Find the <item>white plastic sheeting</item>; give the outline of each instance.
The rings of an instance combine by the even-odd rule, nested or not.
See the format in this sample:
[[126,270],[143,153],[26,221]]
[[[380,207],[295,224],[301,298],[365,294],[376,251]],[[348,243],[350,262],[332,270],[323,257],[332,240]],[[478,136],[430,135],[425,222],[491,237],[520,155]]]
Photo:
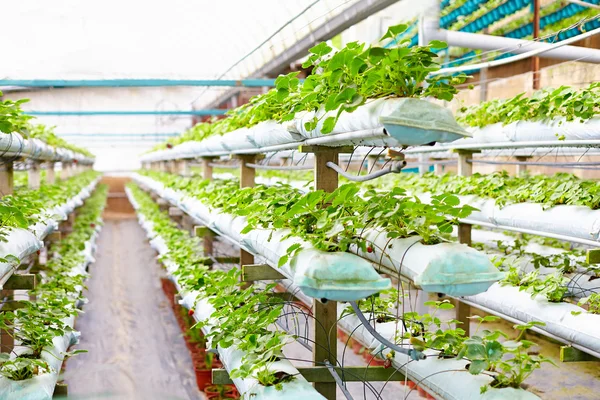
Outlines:
[[473,138],[458,142],[459,144],[478,143],[510,142],[531,141],[551,141],[556,140],[558,145],[560,144],[559,137],[563,140],[596,140],[600,135],[600,118],[593,118],[584,122],[574,121],[568,121],[564,118],[556,118],[556,119],[545,121],[519,121],[507,124],[497,123],[479,128],[472,128],[466,129],[472,133]]
[[[551,303],[541,295],[533,299],[530,293],[519,291],[519,287],[510,287],[493,284],[487,292],[472,296],[467,296],[463,298],[467,303],[484,307],[495,314],[507,316],[511,319],[520,321],[524,323],[535,321],[545,322],[546,326],[538,326],[537,329],[553,335],[567,343],[576,345],[581,349],[588,349],[598,357],[600,353],[600,315],[588,313],[582,308],[569,303]],[[573,316],[572,312],[581,313]]]
[[503,278],[504,274],[500,272],[492,265],[487,256],[476,250],[463,244],[455,243],[443,243],[432,245],[425,245],[421,242],[422,238],[418,236],[402,239],[389,239],[385,231],[370,229],[364,232],[362,236],[367,242],[372,244],[372,252],[365,252],[355,247],[353,251],[358,251],[360,255],[376,263],[380,263],[388,268],[409,279],[417,286],[428,292],[438,292],[450,295],[469,295],[484,292],[495,282]]
[[[0,258],[7,258],[10,254],[20,260],[21,260],[39,250],[44,245],[34,234],[27,230],[19,228],[15,228],[10,230],[6,236],[5,241],[0,241]],[[0,262],[0,282],[2,286],[14,271],[16,266],[9,262],[8,263]]]
[[[392,360],[394,367],[406,374],[408,378],[434,396],[447,400],[475,400],[510,399],[522,400],[539,399],[535,394],[526,391],[511,388],[497,389],[488,389],[485,394],[480,394],[480,388],[490,383],[492,378],[486,374],[472,375],[465,369],[469,361],[454,359],[438,359],[438,352],[426,349],[425,353],[428,357],[424,360],[414,361],[408,355],[397,352]],[[368,349],[371,353],[385,355],[390,351],[363,326],[356,315],[350,314],[341,318],[338,323],[341,328]],[[397,327],[402,327],[402,323],[388,322],[374,325],[377,332],[387,340],[394,341]],[[341,315],[345,306],[340,304],[337,312]],[[368,319],[373,317],[365,314]]]
[[[558,205],[544,210],[543,204],[531,203],[525,203],[513,204],[502,207],[497,206],[495,199],[486,199],[475,196],[469,195],[467,196],[458,196],[461,204],[467,204],[479,209],[479,211],[473,211],[465,221],[471,223],[485,223],[507,228],[522,229],[570,237],[575,241],[579,240],[600,242],[600,210],[593,210],[585,206]],[[417,193],[418,198],[424,202],[431,202],[431,193]]]
[[17,133],[9,133],[11,134],[0,133],[0,156],[5,157],[23,157],[35,160],[44,161],[56,161],[69,162],[75,160],[83,164],[93,164],[94,160],[82,154],[78,153],[62,148],[55,148],[45,143],[38,139],[26,139]]

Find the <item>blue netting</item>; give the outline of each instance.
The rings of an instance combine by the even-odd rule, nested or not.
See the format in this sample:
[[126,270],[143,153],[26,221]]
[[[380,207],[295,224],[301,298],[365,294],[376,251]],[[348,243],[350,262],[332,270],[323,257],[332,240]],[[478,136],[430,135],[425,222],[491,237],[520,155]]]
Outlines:
[[453,24],[461,16],[467,16],[471,14],[477,10],[481,4],[486,2],[488,0],[469,0],[461,6],[456,9],[452,11],[448,14],[440,18],[440,25],[442,28],[446,28]]
[[479,18],[464,26],[460,31],[473,33],[478,32],[484,29],[498,21],[503,19],[530,5],[530,0],[508,0]]
[[[574,4],[570,4],[540,19],[540,29],[558,22],[563,19],[569,18],[583,11],[587,10],[587,7]],[[513,38],[519,39],[533,34],[533,23],[528,23],[504,34],[503,36]],[[600,4],[600,0],[585,0],[592,4]]]

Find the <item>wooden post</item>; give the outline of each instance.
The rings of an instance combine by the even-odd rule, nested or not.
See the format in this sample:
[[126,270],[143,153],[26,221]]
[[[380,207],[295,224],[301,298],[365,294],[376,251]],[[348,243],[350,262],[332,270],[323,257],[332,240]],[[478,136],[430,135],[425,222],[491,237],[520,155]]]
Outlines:
[[[324,365],[326,359],[333,365],[337,365],[337,303],[333,301],[322,302],[317,299],[313,302],[313,314],[315,321],[312,328],[314,336],[313,353],[313,361],[316,367]],[[309,151],[314,153],[315,157],[314,180],[315,190],[322,190],[326,192],[334,192],[338,187],[338,173],[325,165],[329,162],[338,163],[340,150],[332,147],[326,147],[312,146],[309,148],[301,148],[300,151]],[[330,400],[336,399],[336,393],[337,387],[335,383],[313,383],[315,389],[326,398]]]
[[[516,174],[517,176],[525,174],[527,170],[527,165],[525,164],[521,165],[516,165]],[[521,162],[525,162],[531,157],[524,156],[517,156],[516,159],[517,161]]]
[[40,188],[41,184],[41,162],[36,161],[32,161],[29,168],[28,173],[28,187],[31,189],[36,190]]
[[[470,306],[459,301],[458,300],[456,310],[456,319],[462,323],[460,327],[465,331],[466,336],[470,336],[470,320],[467,318],[470,316],[471,312]],[[459,151],[458,170],[458,175],[465,176],[471,176],[473,171],[471,163],[466,160],[472,159],[474,152]],[[471,246],[471,236],[472,226],[468,224],[464,224],[460,223],[458,227],[458,236],[459,242]]]
[[437,176],[443,175],[444,169],[444,165],[439,163],[438,162],[443,160],[439,159],[433,159],[432,160],[437,162],[435,163],[433,164],[434,168],[433,173]]
[[254,163],[256,160],[256,155],[252,154],[250,155],[237,155],[236,157],[240,159],[240,188],[251,187],[255,186],[255,177],[256,173],[254,168],[251,168],[245,165],[248,163]]
[[47,164],[46,177],[46,182],[49,184],[54,184],[56,180],[55,171],[55,163],[53,162],[48,162]]
[[14,188],[14,178],[13,161],[4,160],[0,160],[0,197],[13,194]]
[[[540,0],[533,0],[533,39],[535,40],[539,38],[540,24]],[[535,56],[532,59],[532,63],[533,79],[532,86],[533,90],[540,90],[540,61],[539,57]]]
[[207,180],[212,181],[213,177],[213,168],[211,164],[214,158],[210,157],[203,157],[202,160],[202,175],[204,180]]
[[[240,159],[240,188],[251,187],[255,187],[255,169],[249,167],[245,165],[248,163],[253,163],[257,160],[257,156],[253,154],[247,155],[238,155],[235,157]],[[241,248],[240,253],[240,266],[254,264],[254,256],[250,253],[247,252]],[[212,174],[212,168],[211,171]]]
[[[0,167],[2,168],[0,171],[0,196],[4,196],[13,194],[14,188],[14,181],[13,160],[0,160]],[[11,330],[2,330],[0,333],[0,350],[4,353],[10,353],[14,347],[14,341]],[[0,295],[2,298],[7,297],[10,301],[14,296],[12,290],[1,290]]]

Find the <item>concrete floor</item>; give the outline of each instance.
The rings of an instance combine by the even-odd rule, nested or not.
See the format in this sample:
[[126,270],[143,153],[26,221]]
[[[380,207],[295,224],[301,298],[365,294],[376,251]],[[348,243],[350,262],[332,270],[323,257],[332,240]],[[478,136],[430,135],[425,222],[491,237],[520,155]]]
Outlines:
[[142,399],[172,399],[191,400],[203,398],[196,385],[192,362],[179,327],[161,287],[160,280],[163,272],[155,260],[156,254],[148,244],[144,233],[132,215],[117,213],[107,220],[99,238],[96,262],[90,266],[91,275],[86,293],[89,303],[84,306],[84,313],[77,320],[76,329],[81,331],[81,343],[76,347],[88,350],[88,354],[80,354],[67,362],[65,377],[69,392],[69,398],[84,399],[108,398],[133,400]]

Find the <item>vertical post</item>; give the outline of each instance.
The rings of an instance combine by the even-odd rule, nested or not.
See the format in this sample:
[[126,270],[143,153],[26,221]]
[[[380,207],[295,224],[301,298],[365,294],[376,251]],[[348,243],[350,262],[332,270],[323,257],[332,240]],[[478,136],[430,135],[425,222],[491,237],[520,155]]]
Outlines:
[[211,164],[214,158],[210,157],[203,157],[202,160],[202,175],[204,180],[207,180],[212,181],[213,177],[213,168]]
[[[0,160],[0,197],[13,194],[14,188],[14,179],[13,160]],[[0,350],[4,353],[10,353],[14,346],[14,340],[11,334],[11,330],[2,330],[0,333]],[[4,297],[13,298],[13,290],[0,290],[0,296]]]
[[440,159],[434,159],[432,160],[437,161],[433,164],[434,168],[434,174],[437,176],[443,175],[444,169],[444,165],[438,162],[443,161]]
[[13,160],[0,160],[0,197],[3,196],[13,194],[14,188],[14,179]]
[[[255,169],[249,167],[245,165],[248,163],[253,163],[257,160],[257,156],[253,154],[247,155],[236,155],[240,160],[240,188],[251,187],[255,187]],[[240,250],[240,266],[254,264],[254,256],[244,250]]]
[[[540,0],[533,0],[533,38],[534,40],[539,37],[540,23]],[[533,84],[532,83],[533,90],[540,90],[540,58],[536,56],[532,58]]]
[[[467,318],[470,316],[471,312],[470,306],[459,301],[458,300],[456,310],[456,319],[462,323],[460,327],[464,330],[466,335],[470,336],[470,320]],[[458,175],[463,176],[471,176],[473,171],[472,167],[472,163],[468,162],[468,159],[472,159],[474,153],[470,151],[459,151],[458,170]],[[458,227],[458,236],[459,242],[471,246],[471,236],[472,226],[468,224],[464,224],[460,223]]]
[[54,184],[56,180],[55,171],[55,163],[51,161],[47,163],[46,178],[46,182],[49,184]]
[[[521,165],[516,165],[516,171],[515,171],[517,176],[525,174],[527,170],[527,165],[525,164]],[[524,156],[517,156],[516,159],[517,161],[522,162],[526,162],[529,158],[530,157]]]
[[[211,165],[210,165],[213,159],[212,157],[202,157],[202,175],[204,180],[213,181],[213,169]],[[214,237],[210,232],[203,236],[203,243],[204,255],[208,256],[213,254],[214,248],[213,243]]]
[[[485,67],[480,69],[480,82],[479,86],[480,90],[480,102],[485,102],[488,98],[488,69],[489,68]],[[483,55],[480,62],[484,62],[488,59],[487,55]],[[489,34],[489,28],[485,28],[483,32],[485,34]]]
[[418,154],[418,159],[419,163],[418,168],[419,175],[422,176],[426,173],[429,172],[429,164],[426,164],[429,158],[427,155],[423,154]]
[[31,189],[36,190],[40,188],[41,184],[41,162],[36,161],[32,161],[29,168],[28,173],[28,187]]
[[[317,299],[313,303],[313,314],[315,321],[313,325],[314,342],[313,349],[313,361],[316,366],[322,366],[326,359],[333,365],[337,365],[337,303],[333,301],[322,302]],[[328,147],[320,147],[311,147],[309,151],[313,151],[315,156],[314,182],[315,190],[322,190],[326,192],[334,192],[338,187],[338,174],[326,165],[329,161],[338,164],[339,156],[339,149]],[[315,389],[322,395],[329,400],[335,399],[337,387],[335,383],[314,383]]]

